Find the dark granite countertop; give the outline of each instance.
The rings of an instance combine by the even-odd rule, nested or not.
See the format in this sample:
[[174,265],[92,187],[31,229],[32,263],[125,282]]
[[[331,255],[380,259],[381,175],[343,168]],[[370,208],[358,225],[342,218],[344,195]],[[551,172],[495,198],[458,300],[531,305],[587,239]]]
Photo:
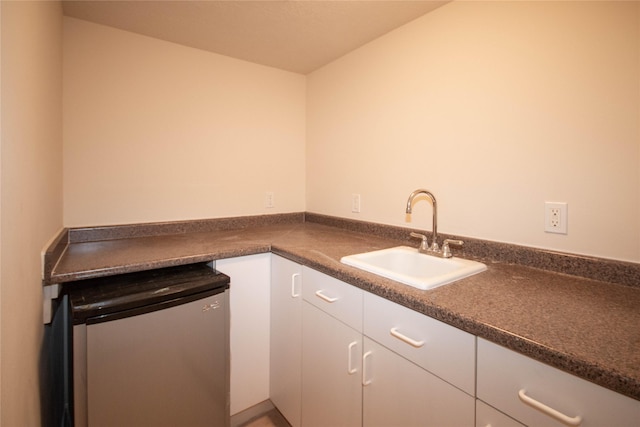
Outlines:
[[[640,269],[637,264],[600,261],[590,258],[541,251],[523,263],[514,263],[510,257],[521,250],[508,245],[491,244],[483,245],[471,238],[462,256],[483,261],[488,267],[487,271],[429,291],[419,290],[340,263],[342,256],[395,246],[411,244],[405,238],[406,230],[355,222],[355,226],[344,227],[344,221],[308,214],[306,222],[290,217],[275,222],[243,221],[213,225],[194,222],[186,229],[164,231],[159,233],[130,226],[128,230],[104,228],[69,231],[49,252],[45,275],[45,284],[63,283],[82,279],[259,253],[272,252],[315,269],[476,335],[640,401]],[[623,285],[608,281],[536,268],[538,262],[560,271],[565,268],[602,274],[627,282]],[[510,254],[495,257],[496,251]],[[525,258],[531,254],[524,249]]]

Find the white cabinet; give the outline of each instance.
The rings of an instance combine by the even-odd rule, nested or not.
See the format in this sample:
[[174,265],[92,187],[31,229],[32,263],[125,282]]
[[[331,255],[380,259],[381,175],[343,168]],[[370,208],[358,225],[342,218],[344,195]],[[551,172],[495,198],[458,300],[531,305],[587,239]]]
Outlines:
[[[309,268],[302,266],[302,281],[301,426],[404,426],[473,426],[475,417],[475,337],[471,335]],[[277,391],[279,386],[289,382],[295,390],[298,386],[295,371],[300,359],[295,359],[299,317],[297,309],[299,268],[295,264],[274,256],[272,267],[272,345],[287,349],[272,349],[272,401],[291,422],[298,419],[294,410],[286,409],[286,405],[296,405],[290,389]]]
[[363,371],[363,425],[369,427],[379,427],[400,426],[404,427],[419,426],[450,427],[472,426],[474,422],[474,398],[449,384],[434,375],[365,336],[365,353]]
[[312,426],[361,426],[361,365],[362,337],[360,333],[305,301],[303,301],[303,327],[304,331],[303,342],[302,422],[305,427]]
[[480,427],[565,426],[569,425],[623,427],[640,425],[640,402],[581,379],[484,340],[319,272],[273,255],[272,267],[271,314],[271,399],[294,427],[323,426],[473,426]]
[[231,363],[230,399],[230,411],[232,416],[269,398],[270,298],[270,253],[216,260],[216,269],[231,277],[230,290],[230,341]]
[[372,294],[364,293],[364,315],[365,351],[363,358],[363,417],[365,426],[470,426],[474,425],[475,407],[474,391],[475,379],[475,337],[464,332]]
[[526,425],[533,426],[578,426],[587,427],[594,426],[623,427],[640,426],[640,402],[594,384],[482,339],[478,339],[478,362],[477,397],[488,404]]
[[362,426],[362,408],[361,361],[362,351],[362,291],[345,283],[308,268],[303,267],[303,300],[302,377],[302,423],[305,427],[314,426]]
[[486,404],[480,400],[476,400],[476,427],[525,427],[524,425],[511,418],[492,407]]
[[301,380],[302,324],[302,267],[296,263],[276,255],[272,255],[271,262],[271,326],[270,373],[270,398],[272,402],[293,427],[299,427],[301,423]]

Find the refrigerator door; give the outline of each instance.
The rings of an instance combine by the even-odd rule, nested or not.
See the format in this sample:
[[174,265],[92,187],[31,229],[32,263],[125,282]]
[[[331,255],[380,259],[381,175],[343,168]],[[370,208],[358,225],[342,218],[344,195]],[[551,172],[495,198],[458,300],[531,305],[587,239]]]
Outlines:
[[91,427],[108,426],[229,426],[229,340],[228,291],[205,298],[153,312],[106,322],[86,325],[88,423]]

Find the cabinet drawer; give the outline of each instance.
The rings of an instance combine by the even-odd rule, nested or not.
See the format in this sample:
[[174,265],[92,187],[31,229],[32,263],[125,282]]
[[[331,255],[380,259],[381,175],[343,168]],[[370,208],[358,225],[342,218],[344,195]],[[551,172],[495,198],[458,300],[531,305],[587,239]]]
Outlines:
[[303,267],[303,299],[360,332],[362,332],[362,323],[363,291],[358,288],[310,268]]
[[[487,341],[478,338],[478,373],[477,392],[478,398],[525,424],[533,426],[555,426],[578,425],[584,427],[610,426],[637,426],[640,419],[640,402],[584,380]],[[563,423],[557,419],[562,415],[548,415],[553,410],[566,417]],[[545,408],[535,409],[544,404]]]
[[390,349],[471,395],[474,395],[475,385],[475,336],[385,299],[369,293],[365,293],[364,302],[364,334]]

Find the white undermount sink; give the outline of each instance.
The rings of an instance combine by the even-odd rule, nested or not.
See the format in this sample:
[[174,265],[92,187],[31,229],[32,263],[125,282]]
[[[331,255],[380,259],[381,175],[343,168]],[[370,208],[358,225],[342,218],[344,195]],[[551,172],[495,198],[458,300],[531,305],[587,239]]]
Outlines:
[[420,289],[426,290],[435,288],[478,273],[487,269],[485,264],[478,262],[455,257],[447,258],[440,258],[435,256],[419,253],[418,249],[405,246],[396,247],[342,257],[340,262]]

